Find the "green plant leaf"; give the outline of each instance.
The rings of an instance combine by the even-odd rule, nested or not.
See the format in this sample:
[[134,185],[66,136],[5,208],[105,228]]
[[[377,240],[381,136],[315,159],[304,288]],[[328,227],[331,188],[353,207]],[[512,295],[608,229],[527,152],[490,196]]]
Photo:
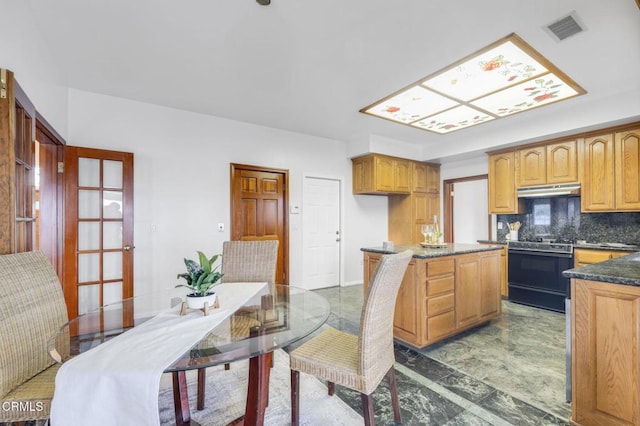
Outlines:
[[211,263],[210,263],[208,258],[207,257],[203,252],[199,251],[198,252],[200,266],[206,274],[211,272]]

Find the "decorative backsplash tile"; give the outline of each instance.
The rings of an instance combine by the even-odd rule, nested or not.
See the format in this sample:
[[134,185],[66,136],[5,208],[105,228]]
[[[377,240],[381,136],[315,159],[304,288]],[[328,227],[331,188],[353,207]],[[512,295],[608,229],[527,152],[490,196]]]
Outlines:
[[522,225],[519,231],[519,239],[523,240],[538,237],[572,241],[583,240],[592,243],[611,243],[640,244],[640,213],[635,212],[627,213],[580,213],[580,197],[560,196],[559,197],[525,199],[525,213],[517,215],[497,215],[498,222],[503,222],[503,229],[497,229],[498,241],[504,241],[508,232],[508,226],[505,224],[520,221]]

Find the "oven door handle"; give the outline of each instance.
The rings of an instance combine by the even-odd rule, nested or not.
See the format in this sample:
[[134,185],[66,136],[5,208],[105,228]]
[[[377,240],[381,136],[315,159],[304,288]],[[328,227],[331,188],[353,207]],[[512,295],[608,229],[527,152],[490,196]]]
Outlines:
[[573,253],[548,252],[544,252],[529,250],[525,250],[509,249],[508,252],[509,255],[515,254],[524,255],[541,256],[545,257],[568,258],[573,258]]

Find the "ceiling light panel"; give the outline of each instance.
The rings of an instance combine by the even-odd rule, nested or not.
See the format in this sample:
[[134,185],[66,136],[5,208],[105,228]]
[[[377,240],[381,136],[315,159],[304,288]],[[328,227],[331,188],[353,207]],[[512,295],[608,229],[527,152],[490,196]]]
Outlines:
[[364,113],[441,134],[447,133],[569,98],[586,93],[587,92],[514,33],[471,55],[371,105],[360,110]]

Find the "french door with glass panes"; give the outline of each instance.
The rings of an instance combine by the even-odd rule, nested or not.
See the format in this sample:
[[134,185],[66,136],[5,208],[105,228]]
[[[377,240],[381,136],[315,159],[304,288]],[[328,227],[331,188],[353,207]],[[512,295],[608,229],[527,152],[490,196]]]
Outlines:
[[65,224],[63,289],[70,319],[105,305],[133,296],[133,154],[121,152],[66,146],[64,157],[65,193]]

